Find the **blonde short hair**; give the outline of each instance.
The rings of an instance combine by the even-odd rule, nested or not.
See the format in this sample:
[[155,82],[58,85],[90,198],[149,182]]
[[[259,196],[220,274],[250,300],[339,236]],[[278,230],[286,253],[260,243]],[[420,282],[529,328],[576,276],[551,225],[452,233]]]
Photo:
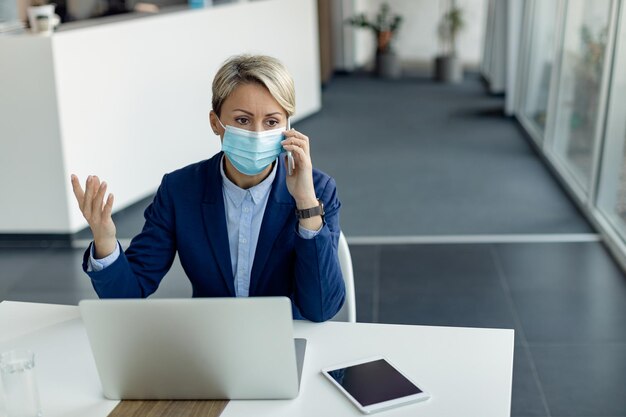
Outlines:
[[239,85],[253,83],[263,85],[283,108],[289,117],[295,113],[295,89],[293,79],[283,64],[273,57],[261,55],[236,55],[225,61],[215,76],[212,86],[212,107],[219,117],[223,103],[227,98]]

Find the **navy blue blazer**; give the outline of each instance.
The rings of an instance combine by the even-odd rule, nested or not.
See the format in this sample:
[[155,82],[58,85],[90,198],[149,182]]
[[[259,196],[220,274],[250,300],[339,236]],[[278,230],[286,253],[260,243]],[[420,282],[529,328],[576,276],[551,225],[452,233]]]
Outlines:
[[[221,152],[210,159],[193,164],[165,175],[152,203],[144,212],[145,222],[142,232],[133,239],[128,249],[112,264],[101,271],[87,273],[87,263],[91,247],[84,253],[83,266],[100,298],[143,298],[153,293],[171,266],[177,251],[182,265],[193,287],[193,297],[235,297],[234,276],[232,271],[219,164],[223,156]],[[318,322],[330,319],[340,310],[345,298],[345,289],[337,254],[339,234],[339,210],[341,205],[336,194],[336,184],[331,177],[314,168],[313,176],[316,195],[324,202],[325,212],[324,224],[318,235],[312,239],[303,239],[297,232],[298,222],[295,216],[295,201],[287,190],[284,164],[280,162],[264,214],[252,269],[249,296],[288,296],[292,301],[294,319],[303,318]]]

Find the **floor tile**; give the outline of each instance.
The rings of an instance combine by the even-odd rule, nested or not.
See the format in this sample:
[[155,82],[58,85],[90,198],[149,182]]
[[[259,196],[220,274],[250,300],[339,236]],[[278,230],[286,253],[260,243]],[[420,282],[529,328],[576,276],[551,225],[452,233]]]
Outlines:
[[515,328],[514,318],[502,291],[498,290],[464,291],[451,291],[447,293],[427,293],[411,291],[406,289],[400,290],[388,288],[383,278],[381,288],[379,322],[384,323],[435,325],[440,326],[503,328]]
[[401,246],[390,245],[382,248],[379,306],[379,321],[383,323],[414,324],[467,327],[516,328],[516,344],[522,343],[521,333],[517,327],[512,308],[503,287],[491,254],[489,245],[423,245]]
[[623,322],[626,315],[626,297],[620,294],[607,294],[576,292],[565,291],[517,291],[511,293],[514,304],[529,343],[575,343],[598,342],[626,342],[626,327]]
[[17,283],[23,280],[24,276],[32,275],[28,272],[40,262],[41,258],[47,256],[48,249],[16,249],[2,248],[0,251],[0,299],[4,298],[4,295]]
[[626,409],[626,344],[587,344],[585,345],[529,345],[550,411],[553,416],[623,416]]
[[355,289],[357,317],[357,322],[375,322],[374,304],[378,289],[378,280],[380,269],[380,247],[369,245],[352,245],[350,248],[353,266]]
[[580,243],[523,243],[494,245],[497,255],[501,262],[503,270],[509,286],[512,291],[521,290],[537,290],[541,291],[550,290],[578,290],[586,292],[600,289],[610,292],[616,291],[626,293],[626,280],[624,274],[612,258],[602,243],[596,242],[582,242]]
[[52,290],[40,291],[34,290],[32,291],[15,291],[9,292],[6,299],[12,301],[16,301],[38,303],[61,304],[68,305],[78,305],[79,302],[84,299],[98,299],[97,295],[94,290],[84,290],[64,291]]
[[600,243],[586,243],[545,243],[496,245],[496,254],[500,260],[515,308],[525,332],[525,336],[530,343],[626,342],[626,327],[622,324],[626,313],[626,278]]
[[51,249],[38,259],[34,266],[29,269],[27,276],[14,285],[12,291],[24,292],[45,291],[73,291],[92,290],[90,279],[82,270],[82,260],[84,249],[80,249],[64,248],[65,249]]
[[514,355],[513,374],[512,394],[511,417],[543,417],[548,415],[537,379],[534,373],[529,356],[528,348],[524,346],[516,346]]
[[423,292],[435,292],[485,289],[490,290],[498,290],[502,288],[500,276],[494,264],[490,245],[438,244],[421,244],[419,245],[393,245],[383,246],[381,250],[381,277],[387,287]]

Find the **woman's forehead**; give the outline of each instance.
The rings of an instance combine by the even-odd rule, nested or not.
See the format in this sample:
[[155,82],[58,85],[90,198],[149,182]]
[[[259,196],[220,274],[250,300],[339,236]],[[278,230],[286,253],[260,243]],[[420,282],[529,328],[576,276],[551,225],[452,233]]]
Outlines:
[[238,85],[225,100],[222,108],[227,111],[233,111],[237,109],[242,109],[258,115],[263,115],[278,112],[285,116],[285,111],[271,94],[267,88],[259,84],[250,84]]

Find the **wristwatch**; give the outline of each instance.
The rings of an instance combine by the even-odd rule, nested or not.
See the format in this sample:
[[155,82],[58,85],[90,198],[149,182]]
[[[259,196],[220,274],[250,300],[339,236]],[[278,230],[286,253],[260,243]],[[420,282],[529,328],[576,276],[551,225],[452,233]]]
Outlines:
[[298,220],[310,218],[319,215],[323,218],[325,213],[324,208],[323,202],[319,199],[318,200],[319,205],[314,207],[301,210],[297,209],[295,211],[296,216]]

